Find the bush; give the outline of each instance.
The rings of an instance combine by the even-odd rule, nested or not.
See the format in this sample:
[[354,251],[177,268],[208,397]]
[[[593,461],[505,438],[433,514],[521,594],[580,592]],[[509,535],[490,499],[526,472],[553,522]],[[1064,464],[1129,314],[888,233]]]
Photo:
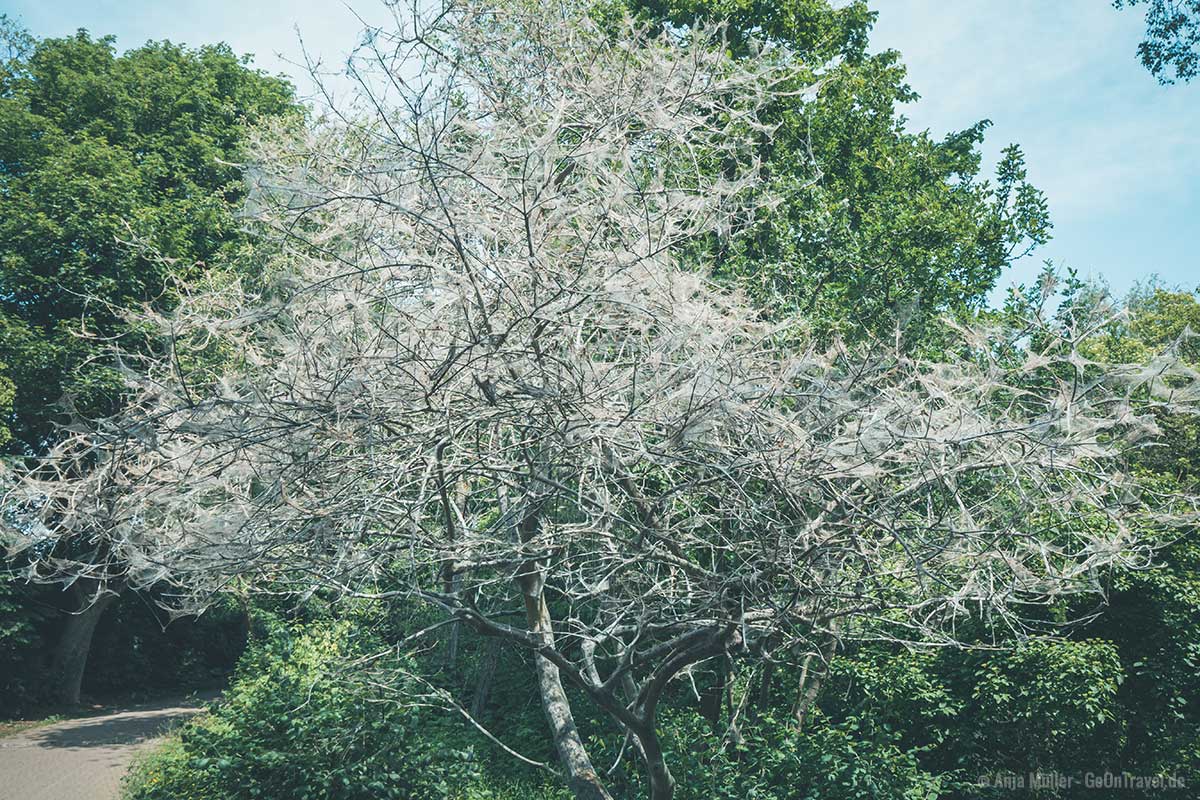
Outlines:
[[407,664],[390,653],[370,659],[370,669],[347,670],[344,665],[385,651],[382,645],[363,630],[344,622],[319,622],[300,629],[276,625],[268,637],[253,644],[239,664],[235,677],[223,700],[137,764],[127,780],[126,800],[221,800],[264,799],[379,800],[383,798],[471,800],[560,796],[551,788],[534,785],[502,785],[485,773],[486,761],[477,752],[478,738],[436,704],[416,700],[429,690],[405,677]]
[[853,718],[834,722],[819,715],[803,733],[796,733],[787,721],[764,716],[745,726],[741,745],[723,749],[713,737],[709,723],[698,715],[676,714],[665,724],[665,740],[672,754],[672,766],[677,782],[676,800],[932,800],[942,796],[943,781],[921,768],[917,752],[902,748],[898,735]]
[[40,677],[45,671],[41,662],[47,621],[52,614],[48,606],[38,602],[37,587],[31,588],[0,569],[0,716],[22,713],[42,700]]
[[981,781],[1000,775],[1058,774],[1082,777],[1083,772],[1120,771],[1119,750],[1122,738],[1118,692],[1124,675],[1117,651],[1109,641],[1092,640],[1030,641],[1007,650],[966,650],[914,651],[880,645],[855,647],[837,659],[820,705],[830,719],[857,725],[860,729],[899,733],[900,750],[918,755],[922,770],[939,777],[946,791],[942,796],[958,800],[992,798],[1011,800],[1077,796],[1050,788],[1035,792],[987,785]]

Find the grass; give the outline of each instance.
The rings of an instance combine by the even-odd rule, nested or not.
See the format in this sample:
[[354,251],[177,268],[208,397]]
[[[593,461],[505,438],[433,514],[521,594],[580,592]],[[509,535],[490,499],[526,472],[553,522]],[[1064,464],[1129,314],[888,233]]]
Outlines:
[[28,730],[60,722],[67,718],[62,714],[56,713],[45,716],[41,716],[31,719],[22,719],[0,720],[0,738],[10,736]]

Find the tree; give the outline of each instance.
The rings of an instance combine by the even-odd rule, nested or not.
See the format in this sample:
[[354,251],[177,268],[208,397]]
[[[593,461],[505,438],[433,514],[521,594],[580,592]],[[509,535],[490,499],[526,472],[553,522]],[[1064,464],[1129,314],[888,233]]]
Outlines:
[[1045,197],[1027,181],[1023,155],[1017,145],[1007,147],[993,182],[981,175],[980,144],[990,123],[986,120],[939,140],[909,129],[900,107],[918,97],[905,82],[905,69],[897,52],[869,53],[867,39],[876,16],[862,0],[836,5],[823,0],[666,0],[631,0],[627,5],[652,21],[686,27],[696,21],[724,21],[735,54],[749,55],[748,38],[757,36],[796,51],[807,64],[797,83],[821,82],[817,97],[781,96],[763,116],[777,127],[759,143],[771,190],[781,204],[759,220],[753,235],[722,248],[714,241],[700,258],[714,265],[717,276],[738,283],[760,304],[782,315],[801,314],[820,332],[851,338],[867,335],[888,336],[902,323],[911,344],[933,335],[943,314],[978,311],[1005,267],[1049,240],[1051,225]]
[[[243,192],[237,160],[247,123],[294,110],[288,83],[252,70],[223,45],[190,50],[167,42],[151,43],[118,57],[111,38],[92,39],[83,31],[69,38],[36,40],[4,18],[3,37],[9,48],[0,71],[0,407],[4,411],[0,435],[6,453],[19,459],[44,454],[75,419],[111,415],[122,403],[124,382],[107,342],[119,341],[126,352],[138,349],[138,333],[124,320],[124,310],[148,305],[166,309],[176,301],[171,282],[185,272],[194,277],[231,268],[246,244],[237,215]],[[77,703],[92,633],[101,614],[114,596],[85,581],[74,584],[52,666],[56,695],[64,702]],[[87,543],[63,541],[58,548],[88,548]]]
[[[1118,766],[1131,772],[1193,775],[1200,766],[1200,707],[1200,669],[1200,532],[1193,526],[1163,541],[1154,570],[1121,572],[1114,576],[1108,609],[1085,633],[1109,640],[1120,653],[1126,675],[1120,690],[1120,719],[1124,727]],[[1156,285],[1138,287],[1128,299],[1129,319],[1105,332],[1091,344],[1101,358],[1141,358],[1165,345],[1176,343],[1180,357],[1193,366],[1200,364],[1200,295],[1195,291],[1172,290]],[[1196,495],[1200,489],[1200,421],[1193,415],[1158,414],[1161,445],[1140,451],[1135,463],[1161,480]]]
[[[113,412],[123,388],[117,370],[97,341],[129,334],[121,311],[147,303],[169,308],[174,299],[168,285],[181,267],[228,261],[245,244],[236,215],[243,192],[236,160],[247,123],[293,111],[289,84],[250,69],[224,45],[193,50],[169,43],[152,43],[117,57],[111,37],[94,40],[82,31],[70,38],[40,40],[3,67],[0,97],[3,134],[0,143],[0,237],[3,242],[0,302],[0,359],[7,364],[6,377],[18,386],[12,414],[6,421],[14,434],[8,452],[23,455],[43,452],[70,418],[70,407],[89,418]],[[162,258],[148,258],[146,249],[127,244],[137,238],[149,243]],[[72,400],[68,408],[59,403],[64,394]]]
[[781,47],[733,60],[712,30],[661,33],[629,21],[601,28],[586,3],[462,2],[372,33],[351,71],[361,82],[358,103],[309,127],[284,126],[260,138],[251,202],[279,244],[260,288],[237,283],[193,290],[171,315],[145,318],[167,334],[163,349],[129,372],[134,397],[126,411],[63,443],[10,493],[9,537],[30,547],[63,536],[103,543],[108,561],[42,560],[43,573],[172,586],[177,608],[195,608],[230,586],[421,600],[455,623],[532,651],[539,693],[566,780],[578,798],[609,797],[571,707],[579,694],[605,713],[645,769],[652,799],[670,799],[675,784],[657,727],[671,681],[709,659],[785,660],[811,651],[832,637],[951,643],[964,615],[985,616],[997,627],[1037,630],[1036,606],[1095,588],[1108,565],[1142,557],[1137,528],[1186,524],[1196,517],[1190,499],[1157,490],[1122,468],[1124,445],[1153,436],[1152,415],[1133,411],[1130,397],[1185,410],[1195,405],[1196,374],[1167,356],[1142,365],[1085,361],[1076,346],[1108,317],[1077,313],[1066,330],[1034,320],[1025,329],[962,329],[957,348],[939,363],[915,359],[893,345],[816,347],[797,323],[772,323],[738,292],[716,283],[688,257],[697,238],[727,238],[773,206],[757,153],[764,112],[791,90],[802,67]]
[[1120,8],[1148,5],[1146,13],[1146,38],[1138,45],[1138,53],[1143,65],[1164,85],[1172,84],[1177,80],[1188,82],[1200,72],[1200,0],[1113,0],[1113,7]]

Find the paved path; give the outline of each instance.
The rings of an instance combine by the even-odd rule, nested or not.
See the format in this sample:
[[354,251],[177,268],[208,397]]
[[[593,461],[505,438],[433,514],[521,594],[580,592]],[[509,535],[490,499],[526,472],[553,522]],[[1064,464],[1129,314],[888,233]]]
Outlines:
[[198,712],[199,701],[172,701],[133,706],[125,710],[70,720],[28,730],[0,740],[0,800],[115,800],[119,794],[120,781],[134,754],[168,729]]

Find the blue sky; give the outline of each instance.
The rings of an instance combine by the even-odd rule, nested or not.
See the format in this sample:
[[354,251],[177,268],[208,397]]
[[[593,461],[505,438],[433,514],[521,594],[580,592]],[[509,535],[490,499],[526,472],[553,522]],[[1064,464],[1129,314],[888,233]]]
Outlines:
[[872,39],[874,47],[899,49],[909,69],[909,81],[923,98],[905,109],[913,127],[943,133],[985,118],[993,120],[985,153],[992,162],[1007,143],[1018,142],[1026,152],[1031,180],[1047,193],[1055,226],[1055,240],[1011,271],[1004,281],[1029,280],[1045,257],[1089,275],[1103,275],[1118,294],[1157,273],[1166,284],[1200,287],[1200,82],[1163,88],[1139,65],[1134,52],[1144,30],[1141,14],[1112,9],[1108,0],[877,0],[880,17]]
[[[1103,276],[1118,294],[1156,274],[1167,284],[1200,287],[1200,83],[1161,88],[1136,60],[1135,49],[1143,29],[1140,13],[1112,9],[1107,0],[875,0],[880,16],[872,41],[875,49],[895,48],[901,52],[921,101],[904,108],[912,127],[941,135],[987,117],[993,121],[984,155],[991,165],[1004,145],[1016,141],[1026,150],[1031,179],[1048,194],[1055,223],[1055,240],[1003,276],[996,298],[1013,282],[1029,281],[1045,258],[1092,276]],[[162,38],[194,44],[226,40],[236,51],[254,53],[260,68],[297,75],[293,62],[299,59],[298,29],[308,49],[334,64],[353,46],[361,24],[345,3],[325,0],[0,0],[0,10],[17,17],[38,36],[61,35],[83,26],[96,34],[114,33],[121,49]],[[380,14],[376,0],[353,0],[352,7],[369,20]]]

